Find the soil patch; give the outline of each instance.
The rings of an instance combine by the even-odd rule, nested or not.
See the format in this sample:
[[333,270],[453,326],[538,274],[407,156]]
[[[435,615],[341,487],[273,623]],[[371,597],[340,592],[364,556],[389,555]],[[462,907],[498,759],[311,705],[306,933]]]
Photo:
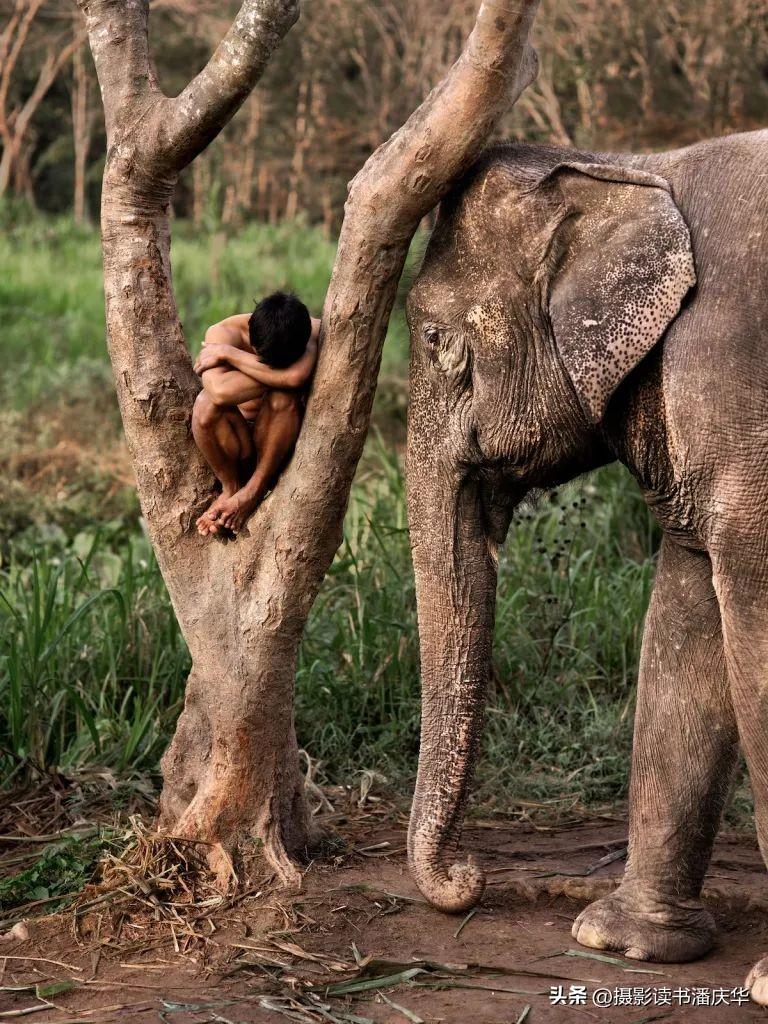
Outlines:
[[[334,859],[309,866],[301,892],[289,894],[267,886],[216,906],[198,908],[194,922],[174,929],[152,904],[152,889],[138,895],[138,912],[95,907],[78,917],[71,912],[29,923],[30,939],[0,944],[0,1020],[21,1010],[31,1022],[130,1022],[279,1024],[286,1021],[398,1024],[409,1021],[490,1024],[586,1021],[647,1022],[660,1020],[708,1023],[765,1019],[765,1010],[740,1000],[739,991],[752,964],[768,951],[765,871],[753,837],[727,831],[718,840],[704,895],[721,929],[717,948],[699,963],[679,965],[643,964],[612,955],[607,963],[571,940],[570,923],[585,903],[613,887],[622,873],[627,824],[611,816],[545,828],[527,823],[474,822],[465,832],[465,846],[480,853],[490,881],[483,903],[470,917],[447,917],[425,904],[406,871],[404,828],[373,814],[342,826],[349,847]],[[611,1006],[594,1005],[597,989],[610,992]]]

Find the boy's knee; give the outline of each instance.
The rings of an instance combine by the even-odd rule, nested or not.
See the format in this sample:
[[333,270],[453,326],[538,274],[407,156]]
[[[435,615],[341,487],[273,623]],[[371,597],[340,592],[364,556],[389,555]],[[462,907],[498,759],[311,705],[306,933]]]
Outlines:
[[198,395],[193,406],[193,425],[197,425],[203,428],[213,426],[220,418],[221,414],[221,410],[206,391],[202,390]]

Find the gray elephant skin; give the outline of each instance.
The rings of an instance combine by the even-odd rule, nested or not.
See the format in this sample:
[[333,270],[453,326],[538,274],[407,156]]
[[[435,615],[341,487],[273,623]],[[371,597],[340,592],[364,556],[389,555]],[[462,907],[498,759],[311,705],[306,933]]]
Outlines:
[[[645,625],[639,677],[630,794],[630,844],[624,880],[615,892],[585,908],[572,928],[578,942],[645,961],[685,961],[701,956],[713,945],[714,921],[699,900],[702,884],[741,745],[753,787],[760,850],[768,857],[768,269],[764,233],[768,220],[768,131],[717,139],[673,152],[641,156],[599,154],[515,143],[491,148],[444,202],[408,303],[411,352],[407,470],[409,517],[419,620],[423,701],[421,751],[409,836],[410,870],[431,904],[448,912],[464,912],[481,898],[485,878],[474,859],[452,864],[482,726],[494,622],[498,545],[504,541],[514,509],[531,489],[554,487],[616,459],[632,473],[664,532],[654,590]],[[748,978],[754,1000],[768,1004],[768,960],[763,960]]]

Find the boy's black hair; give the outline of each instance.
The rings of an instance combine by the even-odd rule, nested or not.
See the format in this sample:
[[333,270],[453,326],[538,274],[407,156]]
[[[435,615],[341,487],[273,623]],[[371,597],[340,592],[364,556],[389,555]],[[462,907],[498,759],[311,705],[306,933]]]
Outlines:
[[249,320],[249,335],[251,345],[266,364],[278,370],[293,365],[304,353],[312,332],[312,324],[308,309],[295,295],[278,291],[261,300],[256,306]]

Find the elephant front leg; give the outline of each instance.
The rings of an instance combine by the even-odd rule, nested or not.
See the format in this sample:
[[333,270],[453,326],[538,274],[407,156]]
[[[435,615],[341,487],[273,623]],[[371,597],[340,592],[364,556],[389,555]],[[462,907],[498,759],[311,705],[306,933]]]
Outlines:
[[617,891],[587,907],[574,922],[573,935],[582,945],[620,952],[630,958],[663,962],[684,962],[704,955],[712,944],[716,925],[698,900],[730,784],[737,752],[737,731],[728,689],[719,607],[712,583],[712,568],[708,556],[687,550],[665,537],[662,546],[654,591],[645,626],[638,688],[630,798],[629,852],[625,877]]

